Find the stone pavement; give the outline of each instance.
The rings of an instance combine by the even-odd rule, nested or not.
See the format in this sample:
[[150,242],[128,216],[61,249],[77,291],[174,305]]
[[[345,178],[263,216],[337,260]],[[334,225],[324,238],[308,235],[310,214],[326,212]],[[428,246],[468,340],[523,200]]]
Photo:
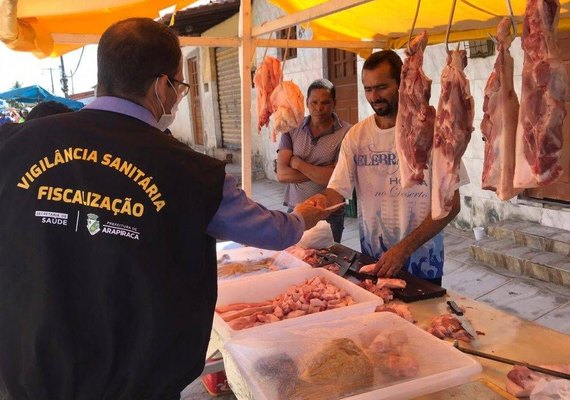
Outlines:
[[[448,226],[445,230],[445,257],[443,287],[473,299],[484,302],[504,311],[561,332],[570,334],[570,289],[565,287],[522,276],[501,268],[495,268],[473,260],[469,251],[471,245],[475,240],[471,231],[467,232]],[[253,182],[253,199],[270,209],[286,211],[282,203],[285,185],[264,178]],[[346,218],[342,244],[360,251],[358,227],[356,218]],[[184,390],[182,400],[203,400],[211,398],[198,379]],[[215,397],[221,400],[232,400],[236,398],[232,395]]]

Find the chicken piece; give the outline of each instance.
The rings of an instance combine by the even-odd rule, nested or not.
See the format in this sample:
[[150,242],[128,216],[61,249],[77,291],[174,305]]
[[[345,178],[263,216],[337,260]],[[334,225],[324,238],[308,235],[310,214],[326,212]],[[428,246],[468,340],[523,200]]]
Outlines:
[[387,287],[378,287],[373,281],[369,279],[365,279],[364,281],[360,282],[359,286],[363,287],[366,290],[370,292],[383,299],[383,302],[386,303],[393,299],[393,294],[392,290]]
[[427,32],[423,31],[411,41],[409,48],[406,52],[407,57],[402,67],[399,91],[399,101],[398,112],[396,121],[395,140],[401,183],[402,188],[408,188],[424,182],[424,171],[428,166],[433,142],[435,114],[435,108],[429,105],[432,81],[426,76],[422,68],[423,62],[423,53],[427,43]]
[[267,305],[261,306],[254,306],[241,309],[240,310],[230,311],[224,313],[220,313],[220,315],[224,321],[228,322],[241,317],[247,316],[252,314],[263,313],[273,313],[275,307],[271,304]]
[[291,81],[282,81],[274,90],[271,94],[270,100],[273,110],[273,119],[274,127],[273,138],[276,142],[277,133],[286,133],[298,127],[303,122],[304,114],[304,98],[303,94],[297,85]]
[[464,330],[459,320],[450,314],[445,314],[432,318],[430,325],[426,330],[428,332],[441,339],[447,337],[463,341],[469,343],[472,341],[472,337]]
[[274,57],[266,56],[259,67],[256,71],[254,77],[254,85],[256,89],[257,99],[258,133],[263,126],[268,126],[273,109],[270,99],[271,94],[282,79],[281,62]]
[[497,29],[498,53],[494,68],[487,82],[483,107],[484,115],[481,124],[481,129],[485,143],[484,162],[482,174],[482,189],[495,190],[498,198],[504,201],[516,196],[522,190],[513,188],[513,182],[515,163],[515,143],[519,105],[518,99],[515,91],[513,78],[514,72],[514,63],[509,51],[513,38],[510,32],[511,22],[510,18],[506,17],[499,24]]
[[376,307],[375,312],[390,312],[394,313],[400,317],[412,323],[416,322],[412,314],[407,305],[401,304],[389,303],[391,304],[384,304]]
[[474,100],[470,93],[469,83],[464,72],[467,62],[467,56],[465,50],[453,50],[448,55],[447,64],[442,73],[441,78],[442,93],[440,97],[436,116],[434,132],[432,171],[432,190],[431,194],[432,206],[431,213],[434,220],[441,219],[448,215],[452,208],[455,190],[459,187],[460,179],[459,175],[461,159],[471,138],[471,134],[473,130],[474,108]]
[[386,287],[392,289],[404,289],[407,285],[406,281],[402,280],[403,279],[387,278],[378,278],[376,284],[378,288]]
[[258,322],[257,314],[254,314],[242,317],[229,321],[228,324],[233,330],[240,330],[252,327],[253,326]]
[[313,249],[305,249],[297,245],[293,245],[286,249],[285,251],[302,260],[310,265],[315,265],[319,262],[317,254],[317,250]]
[[[531,370],[525,366],[515,365],[511,371],[507,375],[506,390],[511,394],[517,397],[528,397],[531,393],[536,385],[540,380],[545,380],[550,381],[559,378]],[[541,365],[541,367],[560,372],[570,374],[570,365],[566,364],[567,365]]]
[[395,378],[401,378],[405,377],[407,378],[416,376],[419,370],[419,365],[411,353],[407,351],[402,352],[395,352],[387,353],[382,359],[380,365],[383,372]]
[[524,52],[522,79],[521,102],[516,137],[515,171],[513,184],[515,188],[530,188],[547,185],[559,178],[562,169],[559,163],[563,141],[563,121],[566,115],[565,105],[568,82],[567,72],[561,61],[556,42],[556,32],[560,10],[559,0],[527,0],[523,26],[522,45]]
[[269,300],[267,301],[261,302],[239,303],[234,303],[229,305],[216,307],[215,311],[220,314],[221,314],[225,313],[229,311],[234,311],[243,309],[251,307],[263,306],[268,305],[273,303]]

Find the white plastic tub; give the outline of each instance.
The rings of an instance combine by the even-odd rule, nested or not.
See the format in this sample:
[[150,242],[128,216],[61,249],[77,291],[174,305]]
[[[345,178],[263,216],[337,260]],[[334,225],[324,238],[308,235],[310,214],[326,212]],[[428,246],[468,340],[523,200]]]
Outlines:
[[279,251],[266,250],[253,247],[240,247],[232,249],[217,251],[218,260],[223,260],[222,263],[218,263],[218,268],[225,263],[229,262],[250,261],[254,261],[264,259],[270,257],[274,258],[273,265],[277,267],[277,270],[261,269],[261,270],[224,277],[218,277],[218,281],[226,281],[240,279],[257,275],[261,275],[274,272],[279,270],[295,268],[311,268],[311,266],[303,261],[297,258],[285,251],[277,252]]
[[[278,354],[285,354],[293,359],[302,371],[304,357],[314,352],[331,340],[341,338],[348,338],[361,345],[364,336],[397,331],[408,336],[408,348],[420,367],[417,374],[414,378],[388,378],[376,370],[373,385],[344,397],[351,400],[408,399],[456,386],[469,381],[471,376],[481,371],[481,365],[470,357],[462,353],[446,342],[439,339],[392,313],[384,312],[353,316],[325,322],[318,322],[299,319],[295,325],[284,327],[269,327],[263,331],[247,332],[233,338],[226,343],[223,351],[227,374],[232,383],[237,382],[236,389],[244,391],[240,396],[251,397],[257,400],[273,400],[281,398],[277,392],[275,381],[264,377],[256,368],[257,362],[260,358]],[[323,399],[332,400],[343,398],[338,394],[329,392],[323,394]]]
[[237,280],[219,282],[217,307],[242,302],[258,302],[272,299],[284,292],[291,286],[301,284],[306,280],[317,276],[322,277],[339,288],[344,289],[352,297],[356,304],[340,308],[328,310],[268,324],[261,325],[237,331],[233,329],[215,312],[214,316],[213,327],[223,341],[240,333],[251,331],[259,331],[272,326],[283,327],[298,323],[299,320],[318,321],[341,318],[345,316],[373,312],[377,305],[383,304],[382,299],[351,282],[333,273],[322,268],[294,268],[261,275],[247,277]]

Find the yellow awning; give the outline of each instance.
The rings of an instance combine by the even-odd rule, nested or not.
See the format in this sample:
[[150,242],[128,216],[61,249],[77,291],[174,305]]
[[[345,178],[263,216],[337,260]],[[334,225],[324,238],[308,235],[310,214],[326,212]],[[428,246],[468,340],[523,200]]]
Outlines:
[[42,58],[50,56],[55,57],[82,46],[59,44],[54,39],[52,34],[73,34],[100,35],[114,22],[131,17],[142,17],[159,18],[159,11],[171,6],[175,6],[180,9],[191,4],[197,0],[178,1],[174,0],[0,0],[0,40],[13,50],[33,52],[37,57]]
[[[385,48],[401,48],[406,45],[417,7],[417,0],[375,0],[368,3],[329,15],[310,22],[310,27],[313,32],[313,39],[320,40],[375,40],[385,42]],[[449,42],[453,42],[488,38],[488,34],[495,35],[497,26],[501,18],[508,15],[506,0],[457,0]],[[429,44],[443,43],[452,6],[452,0],[425,0],[421,3],[414,32],[425,29],[429,36]],[[324,0],[267,0],[291,14],[324,3]],[[558,30],[570,30],[570,0],[562,0]],[[526,4],[526,0],[510,0],[514,15],[518,25],[519,35],[522,31],[522,22]]]
[[[60,37],[70,34],[76,38],[81,35],[99,35],[113,22],[135,16],[157,18],[159,10],[175,5],[179,10],[197,0],[178,1],[174,0],[0,0],[0,38],[10,49],[33,52],[37,57],[58,56],[76,48],[81,44],[71,45]],[[417,0],[375,0],[310,21],[310,26],[314,34],[313,40],[336,40],[340,41],[373,40],[384,44],[384,48],[401,48],[406,44],[417,4]],[[505,0],[457,0],[450,38],[450,42],[488,38],[488,34],[495,34],[497,25],[501,17],[508,14]],[[415,32],[424,29],[428,30],[430,44],[443,43],[452,4],[452,0],[423,0],[415,27]],[[267,0],[291,14],[325,3],[340,4],[338,0]],[[570,30],[570,0],[562,0],[558,30]],[[522,18],[526,4],[526,0],[510,0],[520,33],[522,29]]]

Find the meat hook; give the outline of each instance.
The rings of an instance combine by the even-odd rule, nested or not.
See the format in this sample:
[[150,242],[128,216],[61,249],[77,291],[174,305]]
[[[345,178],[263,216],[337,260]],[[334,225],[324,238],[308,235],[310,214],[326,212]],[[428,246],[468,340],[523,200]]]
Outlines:
[[506,3],[513,30],[513,39],[516,38],[517,34],[517,27],[513,12],[511,2],[510,0],[506,0]]
[[452,7],[450,15],[447,29],[446,34],[445,40],[445,44],[447,52],[448,53],[450,52],[448,44],[449,36],[453,19],[455,7],[456,5],[456,0],[453,0],[452,5]]
[[418,0],[416,10],[414,19],[412,25],[409,35],[407,45],[407,50],[409,54],[411,54],[410,43],[412,39],[412,35],[414,30],[418,15],[421,2],[421,0]]

